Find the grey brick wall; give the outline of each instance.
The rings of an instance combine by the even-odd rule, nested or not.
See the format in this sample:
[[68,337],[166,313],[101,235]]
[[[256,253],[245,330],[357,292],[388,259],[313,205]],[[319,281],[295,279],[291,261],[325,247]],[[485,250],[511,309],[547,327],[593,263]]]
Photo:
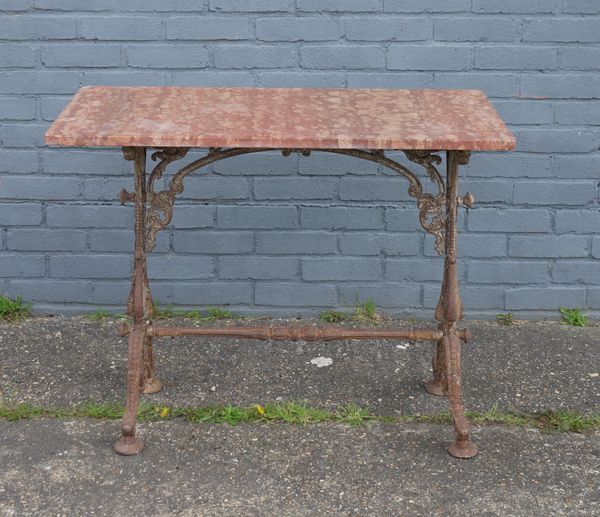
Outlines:
[[[122,306],[127,296],[132,242],[132,208],[117,205],[117,191],[133,186],[130,167],[117,150],[49,149],[41,141],[44,131],[80,86],[93,84],[479,88],[486,92],[519,139],[517,153],[476,154],[462,176],[461,192],[471,190],[478,200],[477,207],[460,215],[460,272],[468,315],[489,316],[508,311],[531,317],[556,315],[558,306],[579,306],[600,313],[600,101],[600,2],[591,0],[20,0],[0,0],[0,219],[1,224],[0,285],[4,293],[34,302],[38,311],[73,312]],[[172,227],[161,235],[149,265],[156,299],[183,305],[226,304],[241,312],[296,314],[332,307],[346,307],[371,296],[387,312],[430,316],[437,299],[442,265],[431,240],[421,229],[404,180],[367,162],[316,153],[310,158],[272,154],[230,159],[188,178],[186,190],[177,203]]]

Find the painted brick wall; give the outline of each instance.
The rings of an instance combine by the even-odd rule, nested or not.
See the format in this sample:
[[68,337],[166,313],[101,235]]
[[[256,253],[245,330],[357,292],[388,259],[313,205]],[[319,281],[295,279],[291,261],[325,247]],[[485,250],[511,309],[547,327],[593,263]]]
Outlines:
[[[462,178],[461,192],[472,191],[478,200],[476,208],[461,214],[461,275],[465,303],[471,317],[509,311],[530,316],[555,315],[559,305],[600,310],[600,215],[598,203],[600,170],[600,2],[596,0],[25,0],[0,0],[0,221],[2,225],[0,272],[3,292],[33,301],[39,310],[75,312],[123,304],[127,296],[130,264],[132,208],[115,202],[119,189],[132,186],[130,166],[117,151],[49,149],[41,142],[44,131],[80,86],[94,84],[480,88],[486,92],[519,139],[518,153],[475,155]],[[371,296],[385,311],[429,316],[437,298],[442,263],[435,255],[431,239],[421,231],[403,180],[371,165],[347,158],[316,154],[309,158],[271,154],[224,161],[190,179],[176,207],[173,228],[162,234],[149,266],[156,299],[184,305],[229,304],[237,311],[292,314],[352,304]]]

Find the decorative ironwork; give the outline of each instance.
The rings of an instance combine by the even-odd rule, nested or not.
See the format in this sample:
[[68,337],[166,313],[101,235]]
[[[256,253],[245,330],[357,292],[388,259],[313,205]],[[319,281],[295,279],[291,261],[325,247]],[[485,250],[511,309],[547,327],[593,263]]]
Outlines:
[[[436,166],[442,162],[441,156],[429,151],[403,151],[409,160],[424,167],[428,176],[435,185],[437,192],[433,193],[425,192],[421,182],[415,173],[400,163],[386,156],[383,150],[370,151],[351,149],[318,149],[317,151],[353,156],[357,158],[377,163],[398,173],[409,181],[408,194],[417,201],[420,225],[429,233],[435,237],[435,248],[440,255],[444,254],[446,210],[446,194],[444,181]],[[162,177],[169,164],[186,156],[189,148],[165,148],[154,152],[151,157],[153,161],[159,160],[148,179],[146,196],[148,208],[145,220],[146,238],[146,250],[150,252],[155,246],[157,233],[171,222],[173,214],[173,206],[176,196],[184,191],[183,181],[186,176],[196,170],[217,161],[234,156],[273,150],[260,148],[211,148],[207,155],[189,164],[178,171],[170,180],[168,188],[157,192],[155,188],[156,181]],[[295,152],[309,157],[313,150],[288,148],[280,150],[285,157]],[[135,196],[122,190],[119,197],[122,202],[134,200]],[[473,196],[467,195],[464,199],[467,206]]]

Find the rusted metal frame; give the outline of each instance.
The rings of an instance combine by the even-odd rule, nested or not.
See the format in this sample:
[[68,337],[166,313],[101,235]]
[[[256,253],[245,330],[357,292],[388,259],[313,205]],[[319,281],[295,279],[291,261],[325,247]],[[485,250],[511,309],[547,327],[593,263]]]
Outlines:
[[143,447],[143,443],[135,434],[137,408],[140,395],[140,386],[143,381],[144,363],[144,347],[151,342],[151,337],[147,335],[148,320],[146,318],[150,316],[149,297],[149,290],[147,284],[146,262],[144,240],[145,202],[145,173],[146,149],[142,147],[123,148],[125,158],[134,161],[135,208],[135,245],[133,283],[128,307],[133,318],[132,330],[129,336],[128,347],[127,387],[126,406],[122,422],[122,436],[114,445],[115,452],[125,455],[131,455],[139,453]]
[[[424,191],[422,184],[415,173],[403,165],[387,157],[382,150],[369,151],[354,149],[281,149],[282,155],[287,156],[297,152],[307,157],[314,151],[346,155],[377,163],[398,173],[409,181],[408,194],[417,200],[420,222],[423,228],[434,236],[436,241],[436,249],[441,256],[444,252],[445,214],[445,187],[443,179],[436,167],[442,160],[434,151],[403,151],[408,159],[423,166],[430,178],[437,188],[437,194],[432,194]],[[157,192],[154,188],[156,181],[162,177],[168,165],[174,161],[185,157],[190,148],[165,148],[157,151],[151,156],[154,161],[159,160],[148,180],[147,195],[148,211],[146,217],[146,251],[152,250],[156,242],[156,234],[170,223],[172,219],[174,202],[177,195],[184,191],[183,179],[196,170],[221,160],[240,155],[275,150],[267,148],[235,148],[229,149],[211,148],[207,155],[189,164],[178,171],[172,178],[167,189]],[[124,190],[118,195],[122,202],[134,200],[136,196]],[[470,196],[465,196],[465,204],[469,202]]]
[[[457,268],[457,252],[456,248],[457,228],[457,211],[459,200],[457,189],[459,166],[468,164],[470,153],[463,151],[448,151],[447,156],[446,223],[444,273],[441,292],[435,315],[436,319],[441,322],[440,326],[444,336],[438,343],[438,350],[436,356],[438,360],[438,369],[442,368],[441,361],[445,371],[445,379],[442,375],[442,388],[447,388],[449,400],[455,431],[455,441],[449,446],[448,450],[451,455],[458,458],[469,458],[477,454],[478,449],[470,440],[470,424],[464,413],[464,407],[462,396],[461,347],[457,322],[463,319],[463,308],[460,296]],[[443,354],[440,353],[440,345],[443,346]]]
[[[155,337],[199,336],[207,337],[222,336],[261,340],[290,341],[329,341],[347,339],[406,339],[414,341],[437,341],[443,338],[443,330],[427,329],[364,329],[346,328],[335,326],[299,326],[295,325],[281,326],[259,326],[253,327],[247,326],[229,327],[163,327],[150,324],[147,328],[147,335]],[[460,329],[459,334],[460,339],[466,343],[470,340],[471,335],[468,329]],[[128,335],[131,331],[130,326],[124,325],[120,331],[122,336]]]

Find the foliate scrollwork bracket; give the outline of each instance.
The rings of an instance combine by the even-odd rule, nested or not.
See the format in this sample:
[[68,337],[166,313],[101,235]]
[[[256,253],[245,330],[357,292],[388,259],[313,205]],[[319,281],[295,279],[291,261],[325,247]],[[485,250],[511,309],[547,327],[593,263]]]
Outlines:
[[424,229],[435,237],[435,250],[442,256],[445,252],[446,207],[446,187],[443,179],[436,166],[442,163],[442,157],[429,151],[419,150],[409,150],[404,152],[408,159],[413,162],[422,165],[426,170],[429,177],[436,185],[438,191],[436,195],[420,191],[417,195],[413,195],[417,201],[420,223]]
[[156,234],[167,226],[171,222],[173,213],[173,206],[176,195],[182,193],[184,189],[183,184],[183,176],[178,173],[171,179],[168,189],[157,192],[155,190],[155,182],[161,178],[167,167],[170,163],[185,157],[190,148],[166,148],[155,152],[151,155],[151,159],[155,161],[159,160],[149,177],[147,186],[146,199],[148,204],[147,208],[145,225],[146,239],[146,251],[150,251],[156,246]]

